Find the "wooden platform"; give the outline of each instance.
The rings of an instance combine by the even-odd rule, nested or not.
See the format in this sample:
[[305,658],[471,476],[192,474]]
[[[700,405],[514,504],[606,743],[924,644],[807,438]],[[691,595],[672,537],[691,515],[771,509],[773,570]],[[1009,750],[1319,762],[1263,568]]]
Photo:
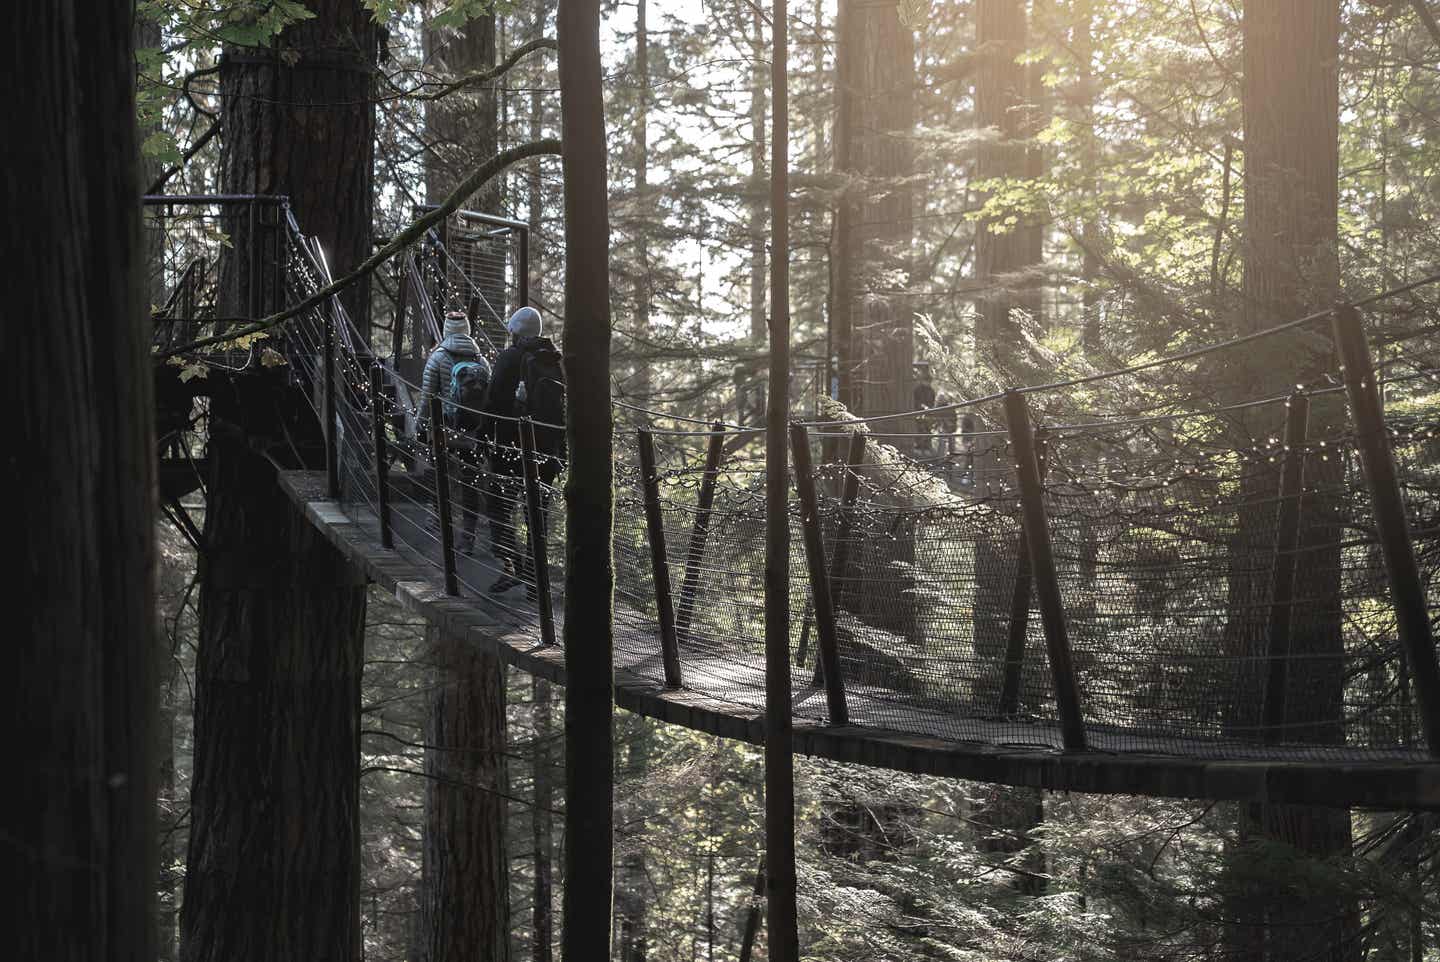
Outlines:
[[[809,671],[797,671],[793,706],[796,750],[805,754],[909,772],[1055,790],[1187,798],[1385,808],[1440,809],[1440,762],[1414,757],[1350,762],[1257,757],[1261,746],[1196,743],[1194,755],[1137,753],[1135,734],[1091,732],[1092,752],[1068,753],[1060,749],[1059,733],[1051,725],[948,717],[932,709],[901,704],[886,690],[857,688],[848,692],[853,714],[870,701],[870,715],[894,719],[898,730],[824,724],[824,693],[809,687]],[[324,474],[294,471],[280,475],[282,486],[306,516],[343,554],[406,607],[451,636],[484,647],[521,670],[565,684],[564,650],[541,644],[533,613],[518,590],[499,599],[465,588],[459,598],[446,596],[433,561],[420,550],[382,548],[374,519],[324,499]],[[685,678],[697,688],[665,689],[661,677],[658,634],[638,612],[621,607],[616,614],[616,703],[622,708],[685,727],[762,745],[763,684],[758,661],[693,650],[681,652]],[[488,585],[493,575],[468,558],[459,572],[469,586]],[[425,537],[413,518],[400,517],[402,539],[422,545]],[[950,740],[916,732],[960,730],[975,740]],[[1173,753],[1180,742],[1166,738],[1164,747]],[[1235,756],[1216,760],[1216,752],[1233,750]],[[1122,737],[1129,751],[1115,750]]]

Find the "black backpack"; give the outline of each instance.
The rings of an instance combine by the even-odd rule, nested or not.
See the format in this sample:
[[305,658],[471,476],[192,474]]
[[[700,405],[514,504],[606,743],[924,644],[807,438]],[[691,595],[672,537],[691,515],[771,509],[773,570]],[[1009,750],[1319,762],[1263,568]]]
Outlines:
[[443,405],[444,418],[447,426],[454,430],[470,433],[478,429],[490,378],[488,366],[482,361],[474,359],[472,355],[462,355],[457,357],[451,369],[450,387]]
[[536,422],[535,429],[536,448],[540,453],[563,460],[566,453],[565,430],[566,393],[564,372],[560,353],[548,338],[542,338],[526,351],[522,363],[522,381],[524,386],[526,413]]

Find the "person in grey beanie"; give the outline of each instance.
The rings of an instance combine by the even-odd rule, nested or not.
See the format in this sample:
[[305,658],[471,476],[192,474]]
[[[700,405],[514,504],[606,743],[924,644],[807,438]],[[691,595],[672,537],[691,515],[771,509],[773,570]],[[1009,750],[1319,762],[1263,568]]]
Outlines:
[[422,374],[418,416],[422,423],[428,419],[430,398],[438,395],[443,398],[449,388],[451,371],[458,360],[475,361],[489,368],[477,343],[471,335],[470,323],[464,312],[450,311],[444,317],[442,339],[428,358]]
[[549,487],[564,466],[564,378],[559,352],[549,338],[543,336],[542,316],[532,306],[518,308],[506,323],[512,342],[496,356],[480,434],[491,442],[492,491],[486,506],[493,552],[507,569],[489,590],[500,593],[522,584],[526,563],[517,548],[518,533],[514,518],[521,469],[518,418],[533,418],[540,482]]

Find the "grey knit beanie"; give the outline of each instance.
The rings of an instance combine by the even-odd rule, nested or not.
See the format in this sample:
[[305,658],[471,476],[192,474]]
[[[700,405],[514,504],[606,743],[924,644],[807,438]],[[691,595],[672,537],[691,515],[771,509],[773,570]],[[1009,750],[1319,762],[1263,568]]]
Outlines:
[[446,312],[443,325],[443,335],[447,337],[453,335],[470,335],[470,322],[464,313],[456,311]]
[[507,329],[514,337],[539,336],[542,332],[542,318],[538,311],[532,307],[526,306],[520,308],[513,313],[507,324]]

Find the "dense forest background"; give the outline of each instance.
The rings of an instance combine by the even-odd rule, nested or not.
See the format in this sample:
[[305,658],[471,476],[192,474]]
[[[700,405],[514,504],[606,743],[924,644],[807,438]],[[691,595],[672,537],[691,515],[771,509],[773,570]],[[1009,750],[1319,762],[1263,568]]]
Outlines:
[[[904,0],[813,2],[790,10],[791,296],[796,401],[802,408],[823,392],[860,415],[911,409],[917,379],[932,379],[939,399],[975,397],[1008,385],[1077,376],[1219,340],[1435,272],[1440,244],[1440,32],[1422,0],[1124,0]],[[1440,957],[1440,905],[1432,815],[1351,812],[1347,847],[1290,845],[1233,805],[1032,793],[797,758],[800,945],[811,959],[1420,959]],[[366,80],[329,101],[371,116],[369,142],[348,146],[347,219],[319,230],[348,231],[352,266],[496,152],[560,132],[553,4],[373,0],[141,0],[136,19],[137,102],[149,193],[208,194],[234,190],[235,147],[260,111],[286,105],[234,72],[263,53],[293,67],[321,49],[360,57]],[[769,14],[748,0],[659,3],[605,4],[601,38],[609,157],[614,395],[687,416],[759,422],[768,310]],[[550,958],[561,933],[564,707],[552,686],[451,651],[392,599],[371,591],[364,608],[359,781],[360,958]],[[623,961],[767,958],[755,881],[763,848],[761,756],[753,748],[620,713],[616,737],[615,958]],[[213,908],[185,903],[195,845],[191,801],[205,562],[172,523],[160,526],[160,614],[168,667],[162,678],[159,911],[164,959],[180,953],[183,914],[191,959]],[[531,224],[532,298],[564,337],[561,167],[543,156],[512,167],[470,203]],[[1265,291],[1267,203],[1266,176],[1330,194],[1289,203],[1332,210],[1303,258]],[[435,894],[439,818],[485,818],[486,850],[504,855],[454,902]],[[1316,367],[1292,343],[1184,386],[1190,399],[1225,400],[1241,389],[1313,379]],[[1133,380],[1051,398],[1048,416],[1155,411],[1162,400]],[[349,296],[382,348],[398,285],[383,269]],[[489,740],[483,750],[447,742],[447,699],[472,705]],[[1250,905],[1258,891],[1276,903],[1320,908],[1279,916],[1294,931],[1264,940]],[[1302,105],[1285,82],[1330,75],[1339,101]],[[1283,159],[1254,160],[1268,125],[1296,139]],[[185,507],[203,525],[208,506],[201,491]],[[260,176],[251,189],[304,195]],[[325,187],[311,187],[303,203],[324,205]]]

